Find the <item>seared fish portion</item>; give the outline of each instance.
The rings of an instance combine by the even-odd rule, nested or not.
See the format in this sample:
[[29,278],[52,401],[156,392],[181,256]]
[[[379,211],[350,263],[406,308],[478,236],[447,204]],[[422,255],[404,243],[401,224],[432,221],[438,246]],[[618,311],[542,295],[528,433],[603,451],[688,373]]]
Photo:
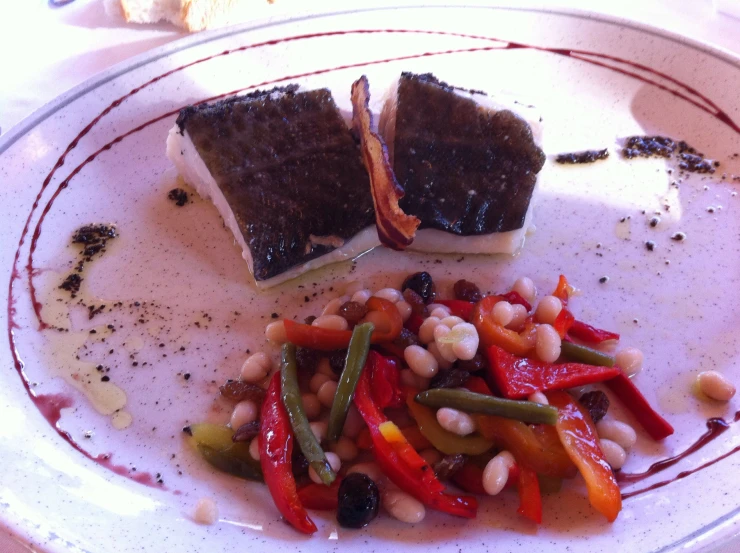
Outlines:
[[530,221],[530,208],[538,173],[544,165],[545,155],[535,142],[532,125],[539,132],[537,118],[531,117],[532,127],[525,119],[495,103],[482,92],[458,89],[440,81],[431,74],[420,75],[403,73],[384,106],[379,123],[379,130],[388,146],[390,158],[397,179],[406,192],[399,204],[405,213],[419,218],[421,223],[410,249],[438,252],[477,253],[513,253],[522,246]]
[[326,264],[354,257],[378,245],[369,180],[357,145],[329,90],[298,91],[297,84],[268,91],[259,91],[210,104],[187,107],[181,111],[167,141],[167,154],[183,177],[202,197],[212,200],[240,246],[258,287],[269,287]]

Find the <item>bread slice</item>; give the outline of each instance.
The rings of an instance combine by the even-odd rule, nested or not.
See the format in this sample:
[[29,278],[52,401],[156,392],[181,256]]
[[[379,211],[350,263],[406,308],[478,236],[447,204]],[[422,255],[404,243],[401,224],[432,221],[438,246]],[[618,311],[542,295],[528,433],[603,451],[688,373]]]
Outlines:
[[185,29],[190,32],[194,32],[238,22],[245,14],[244,6],[245,0],[105,0],[105,9],[110,17],[123,17],[126,22],[146,24],[167,21]]

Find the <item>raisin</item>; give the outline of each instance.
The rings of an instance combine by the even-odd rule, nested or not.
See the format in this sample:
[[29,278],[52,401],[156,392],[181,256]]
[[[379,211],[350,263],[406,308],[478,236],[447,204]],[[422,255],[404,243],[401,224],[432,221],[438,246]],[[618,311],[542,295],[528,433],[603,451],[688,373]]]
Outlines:
[[468,360],[458,360],[456,368],[470,372],[475,372],[480,371],[486,369],[488,365],[487,361],[483,355],[478,352],[472,359]]
[[398,338],[393,341],[393,344],[404,350],[409,346],[414,345],[421,345],[419,338],[412,332],[406,328],[402,328],[401,333]]
[[446,480],[450,478],[458,471],[462,468],[466,461],[466,457],[462,454],[447,455],[434,465],[434,472],[438,479],[442,480]]
[[438,372],[432,379],[430,383],[430,388],[456,388],[464,386],[470,377],[470,373],[468,371],[457,369],[450,369],[450,370]]
[[306,348],[298,347],[296,350],[296,359],[297,365],[301,372],[314,373],[319,362],[323,354],[319,351]]
[[579,401],[582,405],[589,413],[594,423],[599,422],[606,414],[610,404],[607,395],[601,391],[592,391],[584,394],[580,397]]
[[481,291],[477,285],[469,281],[461,279],[454,283],[454,291],[455,297],[459,300],[474,302],[474,303],[480,301],[482,297]]
[[244,424],[237,429],[232,437],[232,442],[243,442],[250,441],[259,434],[260,430],[260,422],[257,420]]
[[405,300],[411,307],[413,313],[426,317],[428,314],[428,310],[425,304],[423,299],[420,295],[410,288],[408,288],[403,291],[403,295]]
[[364,305],[360,303],[352,301],[347,301],[339,309],[338,314],[347,320],[350,325],[357,325],[361,319],[364,318],[368,311],[368,308]]
[[304,322],[305,324],[310,325],[315,321],[317,317],[313,315],[312,315],[305,317]]
[[344,370],[347,351],[346,349],[332,351],[329,355],[329,360],[330,366],[333,372],[338,375]]
[[404,280],[401,290],[411,289],[419,295],[427,305],[435,300],[436,293],[436,289],[431,276],[426,272],[419,272],[411,275]]
[[222,395],[228,399],[235,401],[251,400],[258,404],[261,404],[265,396],[265,390],[254,384],[238,380],[229,380],[219,388]]

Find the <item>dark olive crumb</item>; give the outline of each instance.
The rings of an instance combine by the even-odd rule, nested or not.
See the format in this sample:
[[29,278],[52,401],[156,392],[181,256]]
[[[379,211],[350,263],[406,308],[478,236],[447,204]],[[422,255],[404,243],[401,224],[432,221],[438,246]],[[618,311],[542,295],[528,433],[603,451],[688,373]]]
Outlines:
[[106,375],[104,376],[102,376],[101,379],[102,382],[106,382],[110,381],[110,377]]
[[481,291],[477,285],[464,279],[456,281],[453,288],[454,289],[455,297],[460,300],[472,302],[479,302],[482,298]]
[[608,159],[609,155],[607,148],[600,150],[591,150],[569,153],[558,154],[555,161],[560,164],[581,164],[592,163],[598,160]]
[[176,188],[168,191],[168,198],[172,201],[179,207],[184,206],[188,201],[188,196],[187,192],[180,188]]
[[188,425],[189,426],[184,426],[182,429],[183,433],[188,434],[186,435],[192,436],[192,430],[190,426]]
[[682,232],[675,232],[671,237],[672,240],[677,241],[681,241],[685,240],[686,236],[686,234]]
[[599,282],[603,284],[607,282],[608,282],[609,278],[608,276],[604,276],[599,279]]
[[186,381],[190,379],[191,378],[191,374],[189,373],[185,373],[183,376],[183,377]]
[[274,312],[270,314],[272,319],[277,319],[279,317],[278,313]]
[[426,304],[432,303],[436,295],[436,287],[430,274],[426,272],[417,272],[407,277],[403,283],[401,290],[404,291],[410,288],[420,296]]
[[317,317],[313,315],[309,315],[311,316],[307,316],[304,320],[304,323],[310,325],[315,321]]
[[579,401],[589,413],[594,423],[598,422],[606,415],[610,403],[608,398],[604,392],[597,390],[598,391],[587,392],[580,397]]
[[659,224],[661,220],[658,216],[651,218],[649,222],[650,227],[655,227]]
[[80,289],[82,280],[84,280],[76,273],[70,273],[58,288],[70,292],[72,298],[75,298]]
[[654,251],[656,245],[655,242],[651,241],[646,241],[645,244],[646,249],[649,251]]

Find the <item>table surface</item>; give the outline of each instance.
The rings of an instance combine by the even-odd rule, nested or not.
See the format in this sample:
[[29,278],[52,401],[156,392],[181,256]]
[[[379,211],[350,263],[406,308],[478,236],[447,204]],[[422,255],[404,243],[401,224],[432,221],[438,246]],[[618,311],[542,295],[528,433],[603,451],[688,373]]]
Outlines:
[[[43,0],[14,2],[14,17],[0,17],[0,52],[22,52],[22,55],[0,55],[0,133],[4,132],[62,93],[104,70],[131,57],[178,39],[186,35],[182,30],[168,24],[146,25],[131,25],[110,18],[105,12],[102,0],[78,0],[61,8],[50,8]],[[661,28],[740,54],[740,20],[717,11],[712,0],[677,1],[673,0],[626,0],[597,3],[592,0],[561,0],[546,4],[550,8],[558,7],[587,10],[632,20]],[[239,0],[255,4],[249,8],[251,17],[257,18],[286,16],[306,7],[300,0],[277,0],[271,5],[265,0]],[[29,552],[27,548],[0,531],[0,551],[7,553]],[[346,2],[315,0],[310,4],[313,12],[349,9]],[[736,4],[735,11],[740,14],[740,0],[714,0],[721,6]],[[396,0],[395,5],[424,4],[417,0]],[[378,0],[370,2],[364,0],[353,4],[378,6]],[[526,1],[525,5],[543,5]]]

